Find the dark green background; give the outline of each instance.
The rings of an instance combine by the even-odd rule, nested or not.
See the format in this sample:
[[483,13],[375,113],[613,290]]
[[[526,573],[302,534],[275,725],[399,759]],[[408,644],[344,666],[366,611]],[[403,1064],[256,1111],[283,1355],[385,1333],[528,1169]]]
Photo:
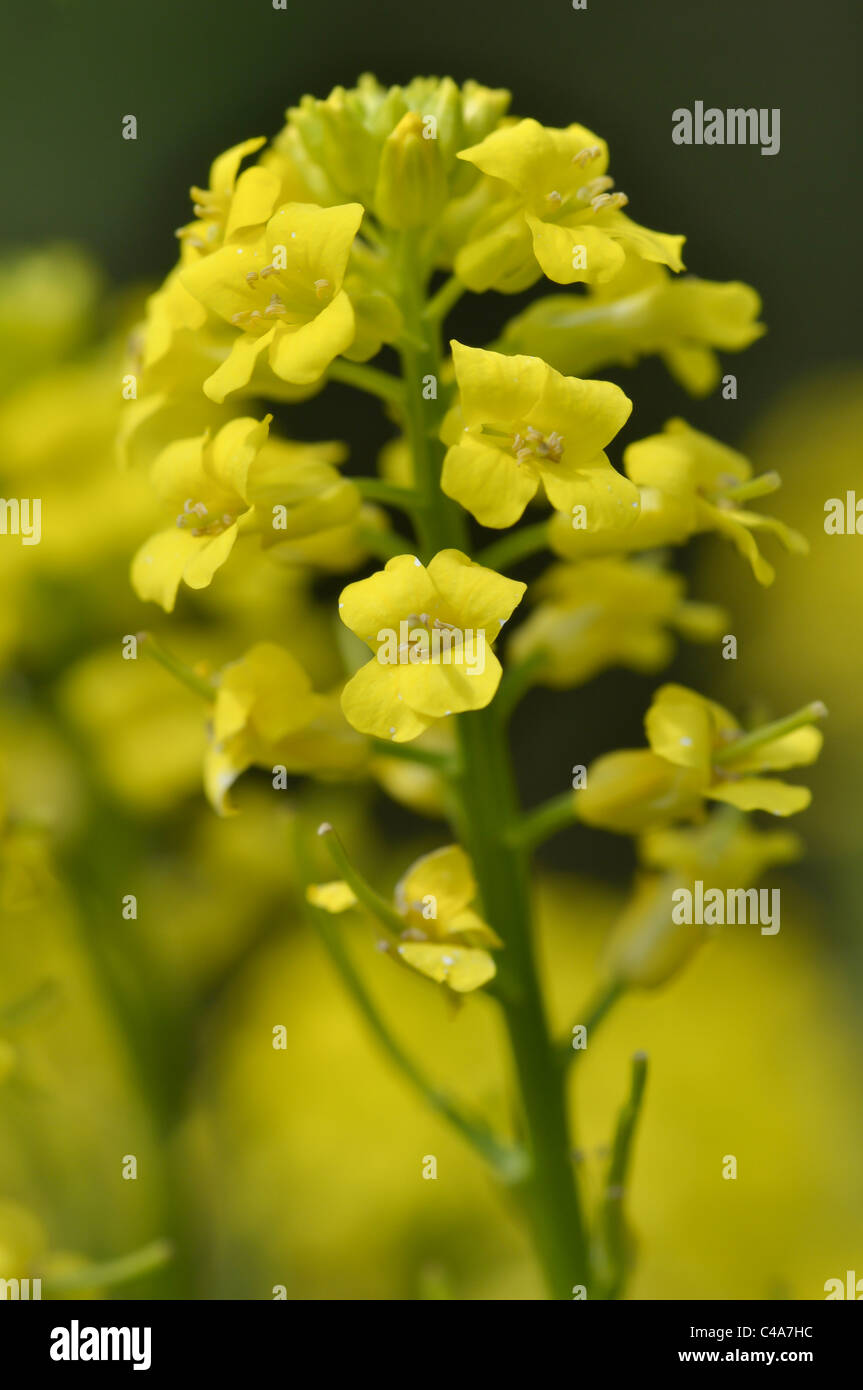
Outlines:
[[[857,86],[860,0],[588,0],[587,11],[574,11],[569,0],[382,0],[366,5],[340,0],[290,0],[287,11],[273,10],[271,0],[52,0],[27,6],[4,2],[2,112],[6,143],[2,236],[11,244],[70,238],[90,246],[117,283],[152,280],[168,271],[177,253],[172,230],[189,218],[188,186],[205,179],[212,156],[245,137],[276,132],[286,107],[308,90],[320,95],[370,69],[391,83],[434,72],[511,88],[514,111],[559,126],[578,119],[610,141],[614,174],[637,220],[668,232],[686,232],[688,268],[712,279],[744,279],[762,292],[770,334],[728,367],[739,376],[739,400],[690,403],[654,361],[618,377],[637,405],[626,438],[647,433],[681,410],[692,422],[736,443],[779,388],[814,368],[853,359],[858,350],[860,181],[857,150],[862,116]],[[562,765],[616,745],[641,742],[641,717],[655,681],[609,672],[584,691],[547,698],[516,724],[528,797],[532,800],[560,788]],[[679,147],[671,142],[671,112],[698,99],[713,105],[781,108],[781,151],[773,158],[755,147]],[[363,464],[378,434],[375,413],[344,388],[334,388],[292,418],[296,436],[343,433]],[[452,319],[454,333],[480,344],[525,300],[490,295],[463,300]],[[626,857],[628,844],[583,834],[558,841],[562,855]],[[681,656],[672,674],[710,688],[710,659],[698,651]],[[138,141],[121,138],[122,117],[137,116]]]
[[[852,356],[858,344],[853,308],[863,183],[859,176],[860,97],[857,87],[861,5],[852,0],[589,0],[587,11],[573,11],[569,0],[372,0],[293,0],[280,12],[267,0],[50,0],[28,6],[3,0],[3,76],[0,99],[6,142],[2,235],[9,243],[67,236],[88,243],[120,281],[163,274],[176,253],[171,231],[188,218],[187,186],[204,179],[213,154],[246,136],[276,132],[286,106],[308,91],[322,95],[366,69],[393,83],[419,73],[449,74],[511,88],[515,111],[558,126],[578,119],[610,140],[613,171],[638,221],[666,230],[687,232],[687,265],[712,278],[744,278],[763,291],[772,336],[747,356],[738,417],[748,416],[790,369]],[[763,157],[756,147],[678,147],[671,143],[671,111],[698,99],[709,105],[781,108],[783,145],[777,157]],[[121,139],[121,118],[128,112],[138,116],[138,142]]]

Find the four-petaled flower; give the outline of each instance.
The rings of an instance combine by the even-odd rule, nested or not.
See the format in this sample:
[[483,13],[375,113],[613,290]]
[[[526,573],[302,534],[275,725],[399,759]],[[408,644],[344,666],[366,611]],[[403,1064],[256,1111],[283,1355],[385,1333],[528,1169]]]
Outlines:
[[608,149],[606,143],[578,123],[563,129],[549,128],[530,118],[513,125],[495,130],[476,146],[460,151],[459,156],[502,185],[510,195],[497,210],[494,206],[476,225],[473,238],[456,257],[456,271],[471,289],[522,288],[531,283],[530,272],[521,269],[534,258],[547,277],[561,284],[608,281],[621,270],[627,252],[678,271],[682,270],[681,249],[685,237],[655,232],[636,224],[622,210],[628,201],[624,193],[612,191],[614,182],[608,175]]
[[348,775],[355,774],[365,759],[365,747],[343,720],[336,695],[316,693],[303,667],[289,652],[273,643],[263,642],[252,646],[240,660],[223,668],[215,695],[204,767],[204,786],[212,806],[221,814],[231,814],[234,809],[228,797],[232,785],[245,770],[254,765],[270,770],[277,766],[292,774]]
[[449,446],[444,462],[441,483],[443,491],[470,511],[484,525],[503,529],[517,521],[541,484],[552,506],[570,514],[575,506],[584,506],[588,528],[628,528],[636,519],[638,504],[637,488],[614,470],[603,450],[629,417],[632,404],[620,388],[611,383],[563,377],[539,358],[505,355],[472,348],[453,340],[452,349],[460,401],[446,416],[440,435]]
[[587,785],[576,793],[576,813],[585,823],[625,833],[636,833],[699,815],[704,799],[728,803],[743,811],[761,810],[784,817],[805,809],[811,801],[810,789],[759,775],[810,764],[817,759],[823,740],[821,732],[810,724],[759,741],[745,736],[735,718],[720,705],[684,687],[668,683],[657,692],[644,720],[649,749],[621,751],[602,756],[588,770]]
[[354,309],[342,284],[351,247],[363,216],[363,206],[353,203],[325,209],[310,204],[288,203],[278,209],[263,228],[256,228],[249,239],[229,244],[187,268],[181,275],[182,284],[194,297],[238,331],[228,358],[204,381],[204,391],[210,399],[221,404],[230,393],[247,387],[264,353],[276,377],[299,386],[318,381],[334,358],[349,348],[355,333]]
[[[393,557],[382,571],[345,587],[338,604],[342,621],[371,647],[376,656],[353,675],[342,691],[342,707],[349,722],[360,732],[396,742],[413,740],[436,720],[448,715],[485,707],[493,698],[501,677],[500,662],[489,648],[523,596],[526,586],[478,565],[457,549],[437,553],[426,568],[413,554]],[[393,653],[393,642],[407,632],[408,644]]]
[[[496,966],[488,948],[500,948],[503,944],[498,936],[471,906],[478,892],[468,856],[459,845],[450,845],[428,853],[414,862],[397,884],[394,893],[395,910],[406,926],[392,949],[399,959],[416,971],[458,993],[466,993],[481,987],[496,975]],[[339,913],[356,905],[358,900],[347,883],[337,881],[308,887],[307,897],[314,905],[332,913]]]

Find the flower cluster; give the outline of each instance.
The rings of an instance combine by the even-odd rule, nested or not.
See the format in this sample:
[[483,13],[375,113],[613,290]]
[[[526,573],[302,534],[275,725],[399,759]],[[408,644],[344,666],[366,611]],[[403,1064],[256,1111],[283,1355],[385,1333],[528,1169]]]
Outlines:
[[[305,780],[377,782],[390,796],[449,824],[444,845],[419,857],[390,892],[374,889],[325,821],[317,845],[298,850],[309,906],[344,975],[373,1016],[330,917],[360,906],[385,933],[384,952],[453,999],[486,988],[500,1004],[512,1041],[526,1118],[527,1155],[512,1152],[434,1093],[447,1113],[503,1172],[540,1164],[556,1205],[537,1220],[555,1295],[568,1297],[578,1259],[590,1264],[569,1171],[560,1071],[534,966],[526,851],[555,829],[580,823],[639,836],[645,874],[610,943],[606,967],[615,987],[664,981],[680,962],[667,944],[662,898],[669,875],[748,879],[791,856],[791,837],[764,835],[743,819],[751,811],[786,816],[806,808],[810,791],[769,775],[815,761],[821,705],[746,731],[724,707],[675,683],[659,688],[644,721],[649,748],[609,753],[591,765],[578,788],[525,816],[518,802],[506,738],[507,716],[532,684],[570,689],[613,665],[656,674],[673,660],[675,635],[715,643],[729,620],[721,605],[688,598],[684,579],[667,568],[670,550],[707,531],[731,541],[763,585],[775,577],[756,540],[766,530],[794,554],[806,553],[804,537],[747,505],[779,486],[777,474],[756,475],[743,455],[680,420],[619,449],[634,404],[618,385],[595,374],[655,354],[694,397],[716,387],[720,352],[743,350],[763,333],[755,291],[683,275],[682,237],[641,226],[613,182],[606,142],[578,123],[557,130],[509,114],[509,93],[433,77],[386,89],[368,74],[352,89],[300,100],[271,144],[251,138],[214,160],[206,187],[192,189],[194,217],[179,230],[179,259],[132,337],[131,392],[119,434],[122,458],[147,470],[165,520],[133,557],[136,594],[170,612],[218,581],[219,603],[238,606],[290,574],[297,593],[327,657],[263,603],[252,643],[193,670],[162,650],[161,659],[206,700],[204,778],[211,805],[225,815],[245,771],[262,768],[303,816]],[[375,475],[339,472],[348,455],[341,443],[297,443],[276,435],[294,405],[336,381],[383,401],[392,430]],[[443,343],[446,316],[466,292],[520,292],[543,280],[555,289],[502,325],[492,344]],[[349,579],[324,621],[312,583],[324,571]],[[557,558],[530,586],[511,574],[526,559],[551,549]],[[555,1099],[537,1110],[528,1092],[538,1076]],[[318,882],[320,846],[326,846],[339,876]],[[259,565],[250,591],[243,566]],[[475,524],[498,533],[480,543]]]

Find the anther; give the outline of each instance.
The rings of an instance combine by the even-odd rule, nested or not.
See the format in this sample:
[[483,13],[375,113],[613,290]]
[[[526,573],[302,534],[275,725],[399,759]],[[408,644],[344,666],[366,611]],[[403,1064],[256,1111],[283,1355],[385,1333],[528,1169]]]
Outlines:
[[593,145],[584,148],[572,157],[572,162],[583,168],[590,162],[597,158],[601,153],[601,147],[597,145]]

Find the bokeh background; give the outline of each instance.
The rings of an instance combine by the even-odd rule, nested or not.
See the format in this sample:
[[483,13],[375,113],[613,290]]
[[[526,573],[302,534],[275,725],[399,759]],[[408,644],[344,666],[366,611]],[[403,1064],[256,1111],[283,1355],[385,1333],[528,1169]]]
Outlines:
[[[594,0],[578,13],[565,1],[358,5],[332,0],[275,11],[268,0],[160,0],[140,6],[54,0],[2,13],[5,252],[68,246],[0,272],[0,477],[3,495],[28,495],[28,473],[64,519],[62,543],[1,556],[2,774],[7,806],[0,968],[0,1250],[28,1247],[60,1274],[170,1237],[177,1253],[167,1266],[122,1287],[124,1297],[267,1298],[282,1283],[291,1298],[534,1298],[540,1287],[519,1223],[470,1155],[430,1116],[375,1051],[299,909],[286,845],[294,816],[251,778],[236,821],[217,822],[199,794],[202,728],[196,700],[153,666],[117,672],[117,635],[157,624],[127,586],[128,558],[154,518],[146,483],[112,474],[117,362],[145,291],[171,268],[190,183],[202,181],[215,153],[248,136],[275,133],[289,104],[371,70],[384,82],[435,72],[511,89],[515,111],[557,126],[578,119],[609,139],[616,173],[644,224],[687,233],[687,267],[711,279],[743,279],[761,292],[769,334],[733,362],[739,399],[688,401],[655,360],[616,376],[636,404],[624,439],[650,433],[674,413],[742,448],[785,480],[772,510],[810,537],[810,560],[782,559],[776,584],[765,592],[711,539],[682,556],[695,596],[728,605],[739,644],[736,664],[705,648],[682,651],[670,673],[735,707],[777,713],[819,697],[830,707],[825,754],[811,774],[815,803],[797,822],[809,857],[782,875],[783,929],[775,939],[727,933],[665,990],[624,1003],[578,1074],[579,1144],[587,1185],[597,1179],[632,1050],[645,1046],[653,1064],[630,1202],[640,1255],[630,1297],[823,1297],[823,1281],[863,1267],[861,1164],[863,868],[859,537],[825,537],[822,507],[860,480],[863,368],[859,343],[859,8],[847,0],[731,0],[722,6]],[[582,829],[558,837],[543,854],[542,923],[548,985],[561,1026],[592,989],[598,948],[633,873],[630,844]],[[580,692],[533,695],[514,724],[519,770],[528,803],[559,790],[571,766],[609,748],[636,744],[654,680],[611,671]],[[479,1000],[453,1020],[431,990],[392,974],[362,941],[356,954],[396,1028],[440,1076],[490,1109],[501,1104],[503,1046],[492,1005]],[[177,612],[170,643],[221,660],[258,635],[300,641],[291,580],[252,573]],[[390,879],[441,831],[366,789],[339,793],[339,819]],[[781,109],[781,152],[672,145],[671,111],[695,102]],[[389,432],[372,408],[339,386],[290,412],[294,438],[347,437],[359,472]],[[486,342],[531,296],[466,298],[451,318],[455,336]],[[331,814],[332,795],[318,789],[302,814]],[[421,1156],[438,1156],[439,1181],[421,1181]],[[139,896],[138,921],[120,919],[123,894]],[[738,1182],[719,1178],[726,1153],[739,1157]],[[138,1156],[139,1180],[121,1180],[124,1154]],[[120,138],[124,114],[137,115],[138,141]],[[270,1048],[275,1023],[288,1027],[287,1051]],[[316,674],[332,676],[322,640]]]

